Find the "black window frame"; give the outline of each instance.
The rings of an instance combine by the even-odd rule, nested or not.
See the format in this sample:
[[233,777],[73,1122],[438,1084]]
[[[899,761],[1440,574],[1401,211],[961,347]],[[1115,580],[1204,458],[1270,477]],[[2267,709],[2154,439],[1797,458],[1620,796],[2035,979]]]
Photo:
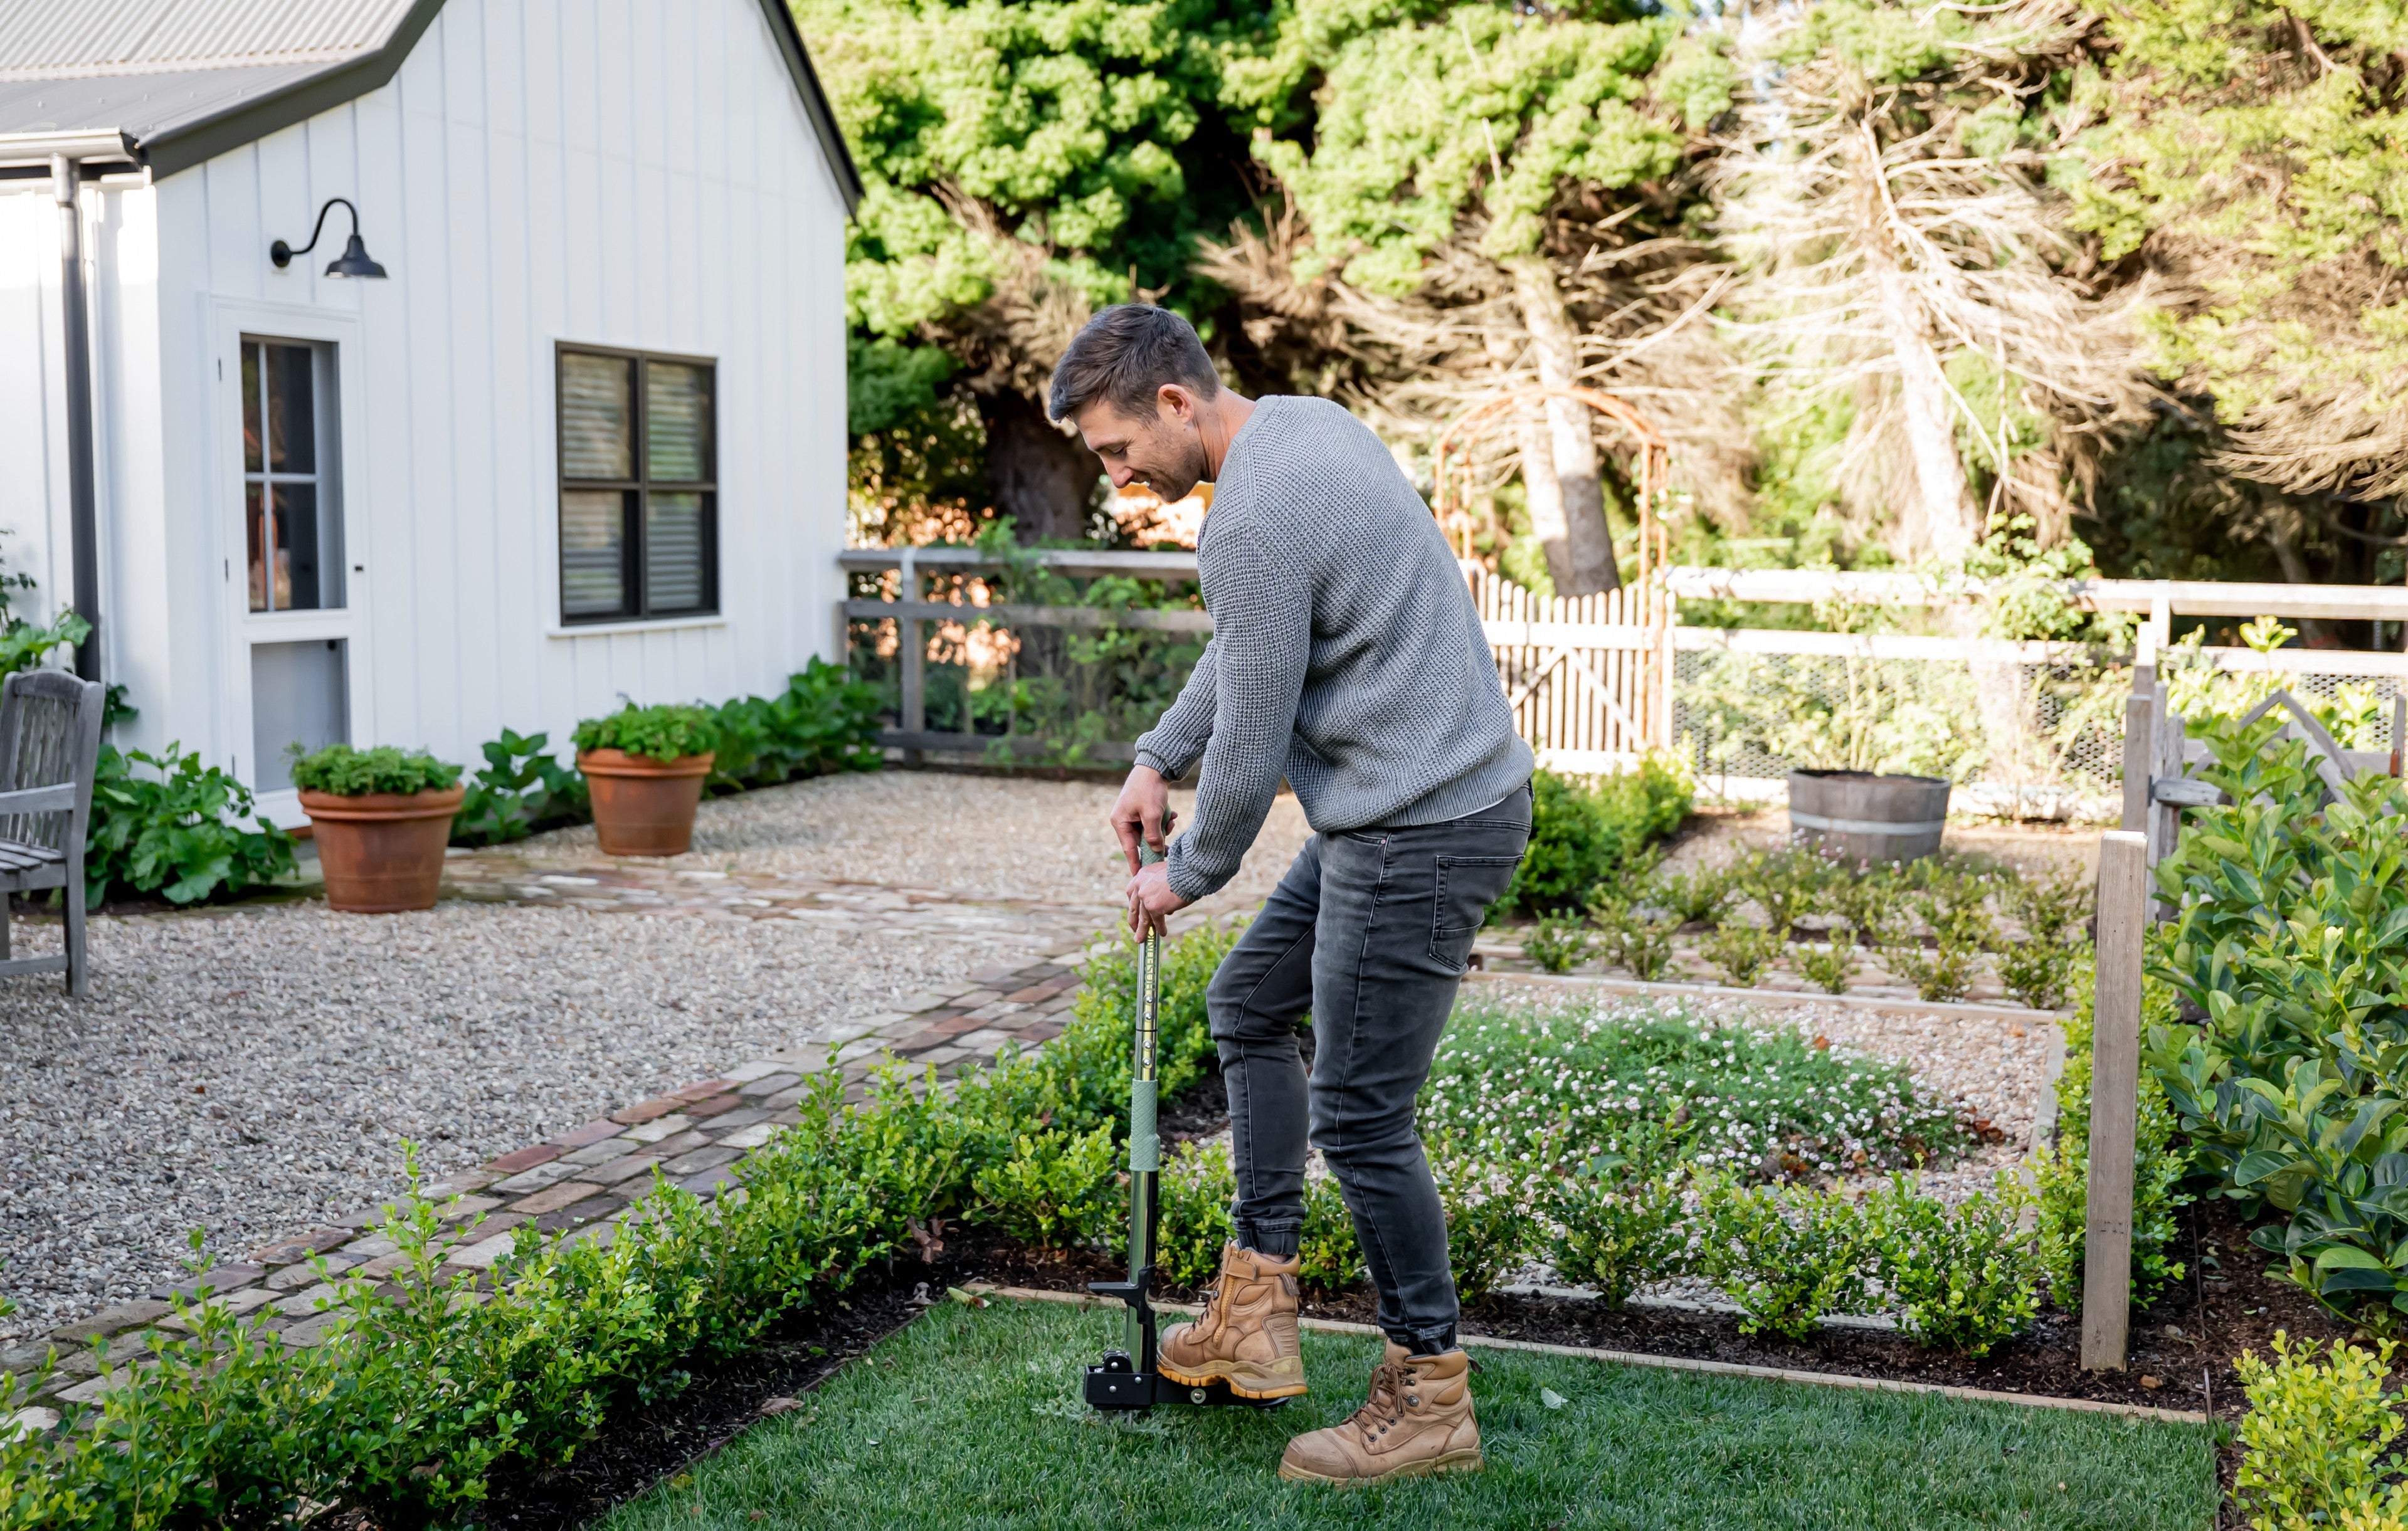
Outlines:
[[[641,351],[561,340],[555,343],[556,557],[560,622],[566,627],[721,616],[720,544],[718,534],[718,360],[714,357]],[[632,363],[630,410],[632,479],[572,478],[568,470],[566,365],[571,355],[609,358]],[[570,493],[614,492],[621,495],[622,583],[627,597],[616,611],[571,613],[566,608],[568,592],[566,502]],[[703,369],[706,379],[707,448],[703,479],[654,479],[649,448],[649,366],[655,362]],[[659,609],[652,605],[644,544],[649,503],[654,492],[700,494],[702,602],[694,606]]]

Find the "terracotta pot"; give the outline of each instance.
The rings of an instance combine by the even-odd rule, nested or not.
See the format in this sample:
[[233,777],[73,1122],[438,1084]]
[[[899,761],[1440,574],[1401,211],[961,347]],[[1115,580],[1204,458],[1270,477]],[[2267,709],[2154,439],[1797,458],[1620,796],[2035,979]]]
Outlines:
[[610,855],[670,856],[685,852],[690,848],[692,830],[703,786],[715,756],[710,751],[665,762],[611,749],[598,749],[579,754],[576,764],[588,780],[595,822],[602,851]]
[[342,911],[380,913],[429,909],[437,900],[452,822],[465,796],[465,786],[409,794],[334,794],[305,790],[299,794],[300,806],[309,815],[330,907]]

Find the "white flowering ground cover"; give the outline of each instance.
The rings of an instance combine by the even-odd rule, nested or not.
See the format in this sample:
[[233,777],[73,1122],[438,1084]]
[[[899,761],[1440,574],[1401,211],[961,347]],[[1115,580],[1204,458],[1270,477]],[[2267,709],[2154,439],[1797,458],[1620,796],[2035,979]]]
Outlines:
[[1634,1131],[1670,1133],[1695,1166],[1757,1178],[1845,1175],[1945,1164],[1972,1145],[1956,1106],[1917,1080],[1908,1067],[1782,1022],[1755,1016],[1704,1015],[1677,1005],[1538,1006],[1486,999],[1466,1004],[1452,1022],[1420,1103],[1424,1131],[1490,1162],[1509,1166],[1576,1163],[1630,1141]]

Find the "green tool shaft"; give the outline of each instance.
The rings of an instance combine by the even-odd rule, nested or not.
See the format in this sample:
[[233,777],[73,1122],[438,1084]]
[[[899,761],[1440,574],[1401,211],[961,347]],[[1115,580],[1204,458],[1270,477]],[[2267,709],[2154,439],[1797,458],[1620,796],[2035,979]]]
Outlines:
[[[1130,1227],[1128,1242],[1129,1281],[1135,1285],[1148,1282],[1154,1263],[1160,1148],[1157,1125],[1157,1052],[1159,1016],[1161,937],[1149,926],[1140,945],[1128,1158],[1131,1180]],[[1131,1309],[1127,1320],[1130,1352],[1135,1353],[1140,1344],[1136,1309]],[[1140,844],[1140,865],[1150,865],[1162,859],[1159,852]]]

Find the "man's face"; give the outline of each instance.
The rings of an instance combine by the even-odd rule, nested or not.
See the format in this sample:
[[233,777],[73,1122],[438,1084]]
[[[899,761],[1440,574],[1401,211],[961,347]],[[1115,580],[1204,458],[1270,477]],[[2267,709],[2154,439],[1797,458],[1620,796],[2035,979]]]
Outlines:
[[1183,499],[1204,477],[1209,468],[1192,393],[1176,385],[1166,385],[1156,394],[1156,408],[1151,419],[1122,412],[1108,400],[1096,399],[1072,413],[1071,419],[1086,445],[1099,457],[1116,488],[1141,481],[1167,503]]

